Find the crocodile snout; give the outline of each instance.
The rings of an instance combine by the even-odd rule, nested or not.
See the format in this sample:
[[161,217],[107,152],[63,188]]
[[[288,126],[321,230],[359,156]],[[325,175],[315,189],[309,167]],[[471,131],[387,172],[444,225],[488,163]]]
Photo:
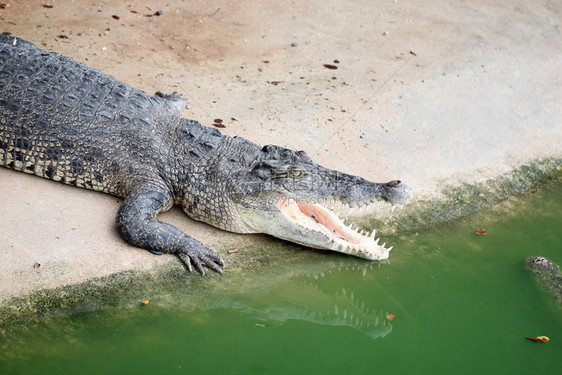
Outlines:
[[392,180],[386,184],[385,199],[392,204],[403,204],[407,203],[412,199],[413,195],[413,191],[411,188],[404,184],[399,180]]

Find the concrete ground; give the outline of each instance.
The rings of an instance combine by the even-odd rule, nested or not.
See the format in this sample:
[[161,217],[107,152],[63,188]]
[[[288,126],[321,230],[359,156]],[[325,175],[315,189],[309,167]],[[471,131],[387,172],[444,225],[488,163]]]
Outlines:
[[[44,49],[70,56],[149,93],[179,91],[187,95],[193,104],[184,114],[211,127],[215,119],[222,119],[226,135],[239,135],[261,144],[271,143],[306,151],[325,166],[380,182],[399,178],[414,188],[417,198],[438,197],[444,184],[480,181],[500,175],[527,162],[546,157],[562,158],[562,3],[555,1],[444,1],[368,0],[350,2],[345,0],[299,2],[287,0],[243,2],[231,0],[191,1],[135,1],[114,2],[109,0],[37,1],[4,1],[0,14],[0,30],[29,41]],[[116,231],[114,218],[120,202],[117,198],[64,185],[2,168],[0,174],[0,301],[33,291],[76,283],[125,270],[147,270],[170,262],[173,257],[157,257],[123,243]],[[259,237],[230,234],[187,219],[178,208],[161,216],[200,240],[215,245],[223,255],[233,245],[252,242]]]

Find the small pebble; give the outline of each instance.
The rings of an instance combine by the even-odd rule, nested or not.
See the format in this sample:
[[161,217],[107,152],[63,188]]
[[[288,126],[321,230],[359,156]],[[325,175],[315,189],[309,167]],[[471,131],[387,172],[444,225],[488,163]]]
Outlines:
[[294,47],[298,47],[298,43],[291,43],[291,46]]

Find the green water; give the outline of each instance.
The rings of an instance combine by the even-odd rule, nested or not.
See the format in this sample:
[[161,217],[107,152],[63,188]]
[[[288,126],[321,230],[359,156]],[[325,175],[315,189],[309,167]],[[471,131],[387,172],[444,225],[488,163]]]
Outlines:
[[[375,264],[343,256],[314,254],[297,265],[278,267],[274,265],[257,273],[247,272],[221,278],[208,278],[149,296],[137,290],[138,300],[107,308],[29,323],[14,329],[16,334],[3,343],[0,355],[0,374],[208,374],[341,374],[498,373],[513,374],[558,373],[562,356],[562,311],[524,268],[524,257],[540,254],[562,265],[562,187],[551,187],[505,205],[500,209],[423,233],[406,235],[392,240],[395,246],[388,264]],[[532,343],[523,337],[547,335],[552,340],[545,344]],[[489,233],[480,237],[473,232],[482,227]],[[143,307],[138,301],[149,298],[151,303]],[[389,312],[397,316],[392,322],[385,319]]]

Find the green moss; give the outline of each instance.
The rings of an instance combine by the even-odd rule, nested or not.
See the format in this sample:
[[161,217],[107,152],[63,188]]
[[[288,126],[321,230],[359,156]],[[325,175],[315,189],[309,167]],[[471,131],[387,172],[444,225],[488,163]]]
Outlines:
[[18,321],[30,318],[42,318],[57,315],[61,315],[84,311],[94,310],[103,305],[118,305],[128,298],[128,292],[134,289],[149,286],[159,279],[167,280],[187,278],[186,273],[178,273],[174,266],[168,266],[153,272],[136,272],[128,271],[115,274],[102,278],[94,279],[84,283],[52,289],[41,290],[20,298],[13,298],[4,302],[0,308],[0,325],[8,325]]
[[449,222],[475,213],[483,209],[489,208],[506,200],[510,197],[527,192],[540,186],[553,181],[559,182],[562,178],[562,159],[545,159],[522,166],[508,173],[487,181],[473,184],[464,183],[456,186],[445,186],[442,190],[441,198],[422,200],[418,200],[408,206],[407,210],[397,212],[389,218],[370,218],[359,221],[359,226],[365,229],[376,228],[383,231],[386,235],[398,232],[422,230],[445,222]]

